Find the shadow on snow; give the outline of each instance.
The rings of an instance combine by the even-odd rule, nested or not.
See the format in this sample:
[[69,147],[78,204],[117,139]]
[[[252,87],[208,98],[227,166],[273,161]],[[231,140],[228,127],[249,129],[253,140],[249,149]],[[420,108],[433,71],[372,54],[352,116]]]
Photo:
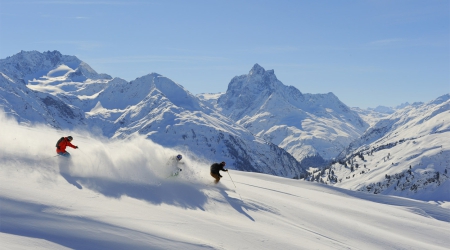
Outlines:
[[[59,211],[64,210],[63,208],[51,207],[45,205],[13,200],[0,197],[1,208],[0,225],[1,223],[0,232],[9,234],[42,239],[73,249],[167,249],[172,247],[176,247],[182,249],[215,249],[207,245],[176,241],[175,239],[163,237],[122,227],[83,217],[67,215],[55,211],[55,209]],[[136,239],[131,239],[126,235],[137,235]]]

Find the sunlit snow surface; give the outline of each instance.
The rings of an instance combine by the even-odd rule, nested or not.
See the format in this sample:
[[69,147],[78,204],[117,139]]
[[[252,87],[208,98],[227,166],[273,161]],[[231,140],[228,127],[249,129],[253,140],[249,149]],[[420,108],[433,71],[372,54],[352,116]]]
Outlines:
[[[254,249],[447,249],[450,244],[450,209],[448,204],[437,204],[390,196],[368,194],[341,189],[319,184],[261,174],[233,171],[228,174],[223,172],[224,178],[216,187],[208,173],[211,162],[195,162],[190,160],[189,152],[183,152],[183,170],[178,177],[167,177],[171,167],[166,165],[168,159],[178,152],[162,147],[140,137],[119,141],[102,138],[80,131],[59,131],[45,127],[25,127],[5,118],[2,114],[0,121],[0,184],[0,244],[3,249]],[[58,137],[72,135],[79,149],[68,149],[72,156],[69,160],[56,155],[54,145]]]

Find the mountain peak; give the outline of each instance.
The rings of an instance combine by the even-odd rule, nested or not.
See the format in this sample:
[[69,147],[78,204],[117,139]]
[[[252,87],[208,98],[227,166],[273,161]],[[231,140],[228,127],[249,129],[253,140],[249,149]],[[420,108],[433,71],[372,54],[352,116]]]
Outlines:
[[265,69],[258,64],[256,63],[252,68],[249,73],[249,75],[255,75],[253,74],[260,75],[261,75],[265,73]]
[[34,79],[38,79],[43,76],[47,77],[50,72],[58,71],[61,66],[64,67],[70,68],[73,72],[67,75],[72,81],[82,82],[89,78],[90,79],[112,79],[112,77],[106,74],[99,74],[86,63],[82,61],[75,56],[62,55],[58,50],[48,51],[42,53],[37,51],[22,51],[10,57],[0,60],[0,71],[11,77],[18,79],[22,79],[26,82]]
[[48,50],[48,51],[41,53],[43,54],[50,57],[61,57],[64,55],[60,54],[62,53],[56,50],[52,51]]

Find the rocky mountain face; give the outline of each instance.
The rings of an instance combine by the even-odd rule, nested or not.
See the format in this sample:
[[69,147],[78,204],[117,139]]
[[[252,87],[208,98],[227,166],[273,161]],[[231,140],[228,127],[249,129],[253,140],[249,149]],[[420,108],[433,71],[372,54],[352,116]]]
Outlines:
[[337,156],[350,142],[358,138],[368,128],[368,124],[360,118],[358,114],[345,105],[333,93],[323,94],[303,94],[295,87],[283,85],[276,77],[273,70],[266,70],[256,63],[248,74],[234,77],[229,84],[227,91],[217,99],[217,107],[220,112],[256,135],[283,148],[300,161],[306,158],[315,157],[322,160],[321,162],[330,160]]

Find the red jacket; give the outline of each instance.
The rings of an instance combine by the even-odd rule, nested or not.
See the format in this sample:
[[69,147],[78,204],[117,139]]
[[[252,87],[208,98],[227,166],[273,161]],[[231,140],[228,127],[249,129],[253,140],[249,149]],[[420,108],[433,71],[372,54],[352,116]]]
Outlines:
[[72,145],[68,139],[66,138],[68,137],[64,137],[63,141],[62,139],[61,141],[58,145],[57,149],[56,150],[57,153],[64,153],[67,151],[65,150],[67,146],[69,146],[75,149],[77,147],[73,145]]

